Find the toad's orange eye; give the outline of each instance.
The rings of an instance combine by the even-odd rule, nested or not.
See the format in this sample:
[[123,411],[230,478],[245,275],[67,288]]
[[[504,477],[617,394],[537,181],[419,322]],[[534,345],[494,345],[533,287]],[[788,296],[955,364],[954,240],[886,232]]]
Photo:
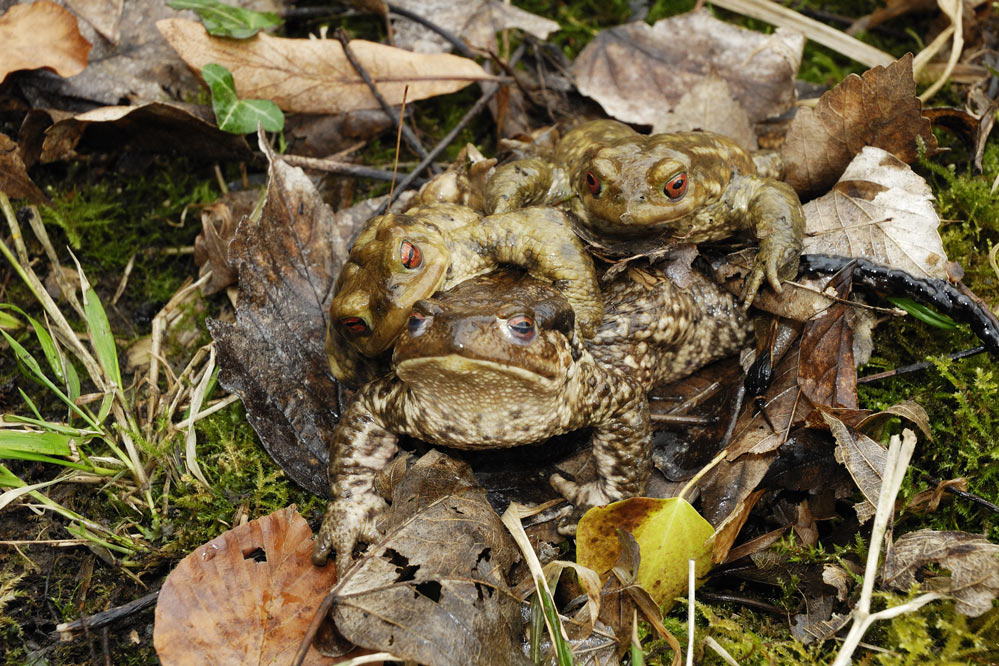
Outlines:
[[601,184],[599,180],[591,171],[586,171],[584,178],[586,186],[593,196],[598,196],[601,190]]
[[351,335],[363,335],[370,332],[370,330],[365,320],[360,317],[353,316],[342,318],[339,322],[342,328]]
[[686,193],[688,182],[687,175],[685,172],[679,174],[671,179],[664,187],[664,193],[670,200],[678,200]]
[[423,258],[422,253],[418,246],[407,240],[403,240],[400,246],[400,258],[402,265],[406,268],[412,270],[420,267]]
[[516,339],[523,342],[530,342],[535,337],[536,333],[535,324],[531,317],[524,315],[517,315],[507,320],[507,327]]

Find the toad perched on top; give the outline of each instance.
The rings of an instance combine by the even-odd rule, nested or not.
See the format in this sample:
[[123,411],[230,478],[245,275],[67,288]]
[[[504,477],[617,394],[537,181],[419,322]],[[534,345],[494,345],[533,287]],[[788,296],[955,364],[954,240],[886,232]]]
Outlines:
[[464,449],[495,449],[542,441],[555,435],[591,426],[597,480],[581,485],[557,475],[550,479],[554,488],[580,509],[643,493],[651,468],[651,429],[647,396],[650,386],[685,376],[704,365],[738,350],[749,332],[746,317],[730,294],[702,276],[694,274],[691,285],[682,290],[661,274],[637,281],[627,274],[618,277],[605,291],[605,315],[594,339],[582,342],[575,335],[573,308],[558,290],[527,277],[502,273],[477,278],[416,304],[392,357],[395,372],[363,386],[335,428],[330,460],[331,497],[314,550],[313,560],[321,564],[334,548],[340,573],[347,568],[356,540],[377,540],[376,521],[387,505],[374,489],[374,478],[396,453],[399,436],[408,435],[441,445]]
[[551,208],[530,208],[484,217],[464,205],[437,203],[412,208],[404,214],[389,214],[372,218],[359,234],[338,279],[331,307],[326,349],[334,377],[350,386],[357,386],[388,372],[387,351],[405,326],[414,302],[507,263],[525,269],[537,278],[553,284],[565,294],[574,308],[581,333],[589,338],[602,320],[602,299],[591,259],[573,231],[565,213]]
[[708,132],[641,135],[619,121],[603,120],[586,123],[568,132],[556,147],[553,162],[537,159],[517,160],[499,167],[486,186],[486,207],[489,212],[501,212],[537,204],[566,202],[578,219],[577,232],[590,243],[613,246],[615,240],[627,246],[627,252],[646,251],[675,242],[699,243],[726,239],[739,231],[750,230],[760,245],[756,263],[746,281],[742,297],[748,307],[765,278],[779,294],[781,279],[795,276],[804,233],[804,214],[796,193],[787,183],[759,176],[751,155],[726,137]]

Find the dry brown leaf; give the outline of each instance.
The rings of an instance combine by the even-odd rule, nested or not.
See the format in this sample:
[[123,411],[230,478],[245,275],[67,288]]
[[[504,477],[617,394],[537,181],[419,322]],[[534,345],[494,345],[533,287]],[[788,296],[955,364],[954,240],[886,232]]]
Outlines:
[[881,412],[870,415],[862,420],[857,427],[868,432],[875,432],[869,428],[878,428],[893,416],[899,416],[908,420],[918,427],[925,437],[931,441],[933,437],[930,428],[929,417],[924,408],[913,400],[907,400],[901,403],[889,407]]
[[[179,19],[165,19],[156,24],[162,34],[192,68],[199,72],[207,63],[217,63],[232,71],[238,95],[242,98],[271,100],[285,111],[308,113],[337,113],[357,109],[378,108],[379,104],[345,56],[338,40],[283,39],[261,33],[247,40],[212,38],[200,23]],[[375,82],[381,94],[390,105],[400,105],[407,86],[406,100],[413,101],[457,91],[475,81],[493,78],[472,60],[448,54],[421,54],[362,40],[352,40],[350,46],[355,56]]]
[[631,23],[601,31],[576,59],[572,70],[580,92],[598,101],[609,115],[626,122],[653,125],[701,80],[715,73],[727,82],[734,96],[744,107],[753,122],[788,111],[795,99],[794,81],[800,62],[805,39],[798,33],[780,29],[768,36],[726,23],[701,10],[661,20],[652,26],[642,22]]
[[820,315],[806,323],[802,334],[798,373],[798,383],[804,393],[814,405],[824,405],[832,407],[858,408],[856,365],[853,352],[856,317],[855,309],[851,306],[837,302]]
[[117,44],[120,36],[120,22],[124,5],[124,0],[65,0],[66,5],[92,26],[107,40],[112,44]]
[[927,183],[904,163],[881,148],[865,147],[849,164],[839,181],[828,194],[805,205],[806,233],[803,252],[861,257],[905,271],[915,276],[947,280],[947,258],[938,230],[940,221],[933,204],[933,196]]
[[722,525],[731,514],[738,511],[744,501],[757,487],[777,457],[777,452],[772,450],[762,454],[746,454],[733,461],[723,460],[716,466],[700,484],[701,492],[701,515],[716,528]]
[[0,133],[0,191],[13,199],[26,199],[35,204],[49,203],[48,199],[29,177],[16,143],[4,134]]
[[728,82],[712,73],[687,91],[672,110],[658,117],[658,121],[653,124],[652,133],[662,133],[695,130],[710,131],[730,137],[746,150],[751,151],[758,149],[757,139],[747,112],[740,103],[733,98]]
[[753,406],[743,411],[738,420],[729,446],[727,459],[732,462],[745,453],[760,454],[776,450],[785,440],[786,435],[792,428],[802,424],[812,407],[807,398],[802,394],[798,382],[800,343],[796,341],[774,368],[771,385],[765,394],[758,410]]
[[[162,587],[156,607],[153,642],[163,664],[213,664],[217,666],[290,663],[324,595],[336,580],[334,567],[318,568],[311,564],[312,531],[293,506],[230,530],[195,550],[177,565]],[[310,648],[305,664],[335,663]]]
[[875,512],[882,483],[887,457],[887,449],[867,436],[849,427],[829,413],[822,409],[821,413],[837,443],[836,452],[836,459],[844,465],[866,500],[854,506],[861,524],[865,523]]
[[713,563],[718,564],[726,561],[734,543],[749,516],[752,509],[766,490],[761,489],[753,492],[741,500],[734,509],[717,528],[713,536],[712,557]]
[[834,183],[853,158],[865,145],[882,148],[907,163],[915,161],[918,155],[917,137],[921,138],[929,152],[933,152],[937,144],[928,120],[921,115],[921,104],[916,96],[912,70],[912,57],[910,53],[887,67],[876,66],[860,76],[851,74],[834,88],[823,95],[814,109],[801,107],[792,120],[781,152],[786,166],[786,181],[802,195],[813,195],[824,192]]
[[[993,608],[993,601],[999,594],[999,545],[991,543],[987,538],[981,535],[952,531],[921,530],[903,535],[896,542],[885,562],[882,575],[884,583],[902,591],[908,591],[916,581],[918,568],[932,562],[951,572],[949,584],[933,587],[938,591],[942,591],[956,598],[955,611],[973,617],[980,616]],[[939,583],[944,582],[939,579],[933,580]]]
[[229,134],[218,129],[210,111],[205,107],[176,103],[154,102],[138,106],[119,106],[103,107],[58,121],[46,130],[39,159],[43,163],[73,159],[77,157],[76,148],[92,126],[100,126],[100,146],[113,151],[119,151],[179,153],[210,160],[234,160],[247,159],[251,153],[244,137]]
[[32,3],[17,4],[9,8],[0,18],[0,44],[4,45],[0,51],[0,83],[13,71],[46,68],[63,77],[73,76],[83,71],[87,65],[88,55],[92,45],[81,35],[75,15],[50,0],[37,0]]
[[237,225],[244,216],[250,214],[261,196],[261,192],[254,190],[245,190],[240,192],[230,192],[220,200],[203,208],[201,212],[202,232],[195,238],[194,249],[194,260],[199,269],[199,275],[203,277],[209,270],[213,274],[208,283],[200,289],[205,296],[211,295],[236,282],[237,272],[229,257],[229,244],[235,234]]
[[[517,28],[542,40],[547,39],[548,35],[559,29],[559,24],[549,19],[535,15],[498,0],[467,0],[460,2],[453,0],[395,0],[393,4],[429,19],[453,33],[471,46],[493,52],[499,51],[495,33],[512,28]],[[449,52],[453,47],[449,42],[427,27],[403,17],[395,16],[393,22],[396,45],[417,52],[428,53]]]
[[339,632],[350,642],[371,649],[389,651],[400,658],[434,666],[454,664],[527,664],[518,644],[523,625],[519,604],[505,578],[518,556],[513,540],[487,501],[485,491],[476,483],[469,466],[433,449],[418,461],[393,490],[393,503],[381,526],[387,536],[370,548],[347,573],[338,588],[330,614]]

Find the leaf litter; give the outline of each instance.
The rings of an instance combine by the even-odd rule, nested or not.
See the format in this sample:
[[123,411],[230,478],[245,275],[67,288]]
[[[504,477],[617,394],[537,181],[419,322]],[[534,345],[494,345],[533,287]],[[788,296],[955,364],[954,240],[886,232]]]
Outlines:
[[[264,445],[298,482],[318,493],[325,493],[326,442],[335,422],[339,391],[326,371],[324,354],[325,312],[332,285],[354,229],[375,210],[372,204],[335,214],[323,205],[301,171],[287,166],[262,146],[270,161],[268,198],[263,214],[226,219],[221,213],[204,227],[212,268],[220,272],[219,290],[235,270],[240,286],[236,324],[213,323],[224,383],[241,396]],[[919,275],[947,279],[947,260],[935,228],[939,225],[924,183],[903,164],[915,160],[919,136],[932,151],[932,137],[914,99],[910,61],[903,60],[846,81],[823,98],[813,112],[804,108],[794,117],[783,152],[790,178],[799,177],[798,191],[820,194],[832,185],[831,193],[814,201],[809,217],[811,251],[860,255],[897,267],[901,255],[912,263],[901,267]],[[771,386],[744,412],[723,462],[700,484],[703,512],[716,524],[728,524],[725,551],[733,544],[766,479],[788,449],[810,438],[832,448],[834,434],[846,466],[868,498],[879,486],[876,449],[853,451],[858,442],[884,449],[854,427],[876,423],[855,410],[854,308],[840,303],[807,325],[803,338],[777,359]],[[741,81],[724,71],[725,57],[706,45],[695,49],[681,40],[672,40],[695,54],[686,74],[657,54],[648,70],[695,77],[623,93],[600,78],[601,63],[612,62],[624,35],[635,44],[649,44],[649,26],[635,24],[599,34],[589,63],[581,54],[575,70],[581,91],[589,84],[609,112],[637,123],[631,105],[673,110],[656,115],[657,129],[710,128],[719,115],[748,147],[757,142],[750,123],[781,112],[789,106],[790,84],[800,59],[802,39],[784,32],[742,50],[777,63],[759,82],[745,70]],[[415,546],[406,529],[419,529],[415,519],[399,532],[407,537],[370,546],[369,554],[381,553],[388,575],[407,576],[413,560],[448,557],[438,552],[414,551],[394,560],[388,552]],[[70,139],[51,143],[47,159],[72,159],[86,127],[99,120],[72,118],[68,133],[54,116],[53,137],[64,131]],[[701,14],[669,19],[698,41],[735,28]],[[797,624],[814,634],[830,613],[824,594],[806,598],[808,609]],[[784,512],[800,536],[815,527],[810,501]],[[288,94],[284,102],[294,109],[307,108],[314,82]],[[470,487],[444,496],[441,507],[482,491]],[[490,3],[467,3],[473,16],[494,16]],[[792,466],[784,477],[805,488],[807,473]],[[976,610],[996,592],[987,586],[974,590]],[[113,16],[102,28],[109,35],[128,23]],[[896,157],[859,148],[866,143],[880,145]],[[879,96],[892,101],[874,110],[864,104]],[[227,252],[225,224],[238,226]],[[725,114],[710,112],[713,98],[724,103]],[[918,233],[889,224],[903,217]],[[385,636],[369,638],[372,648],[384,647]],[[286,78],[289,88],[304,83],[297,74]],[[918,406],[894,411],[918,418]],[[649,93],[683,96],[649,101]],[[263,35],[256,40],[274,46],[278,39]],[[194,40],[180,47],[191,56]],[[319,248],[325,241],[329,245],[324,258]],[[484,518],[492,511],[481,501]],[[358,582],[358,599],[367,593]],[[917,203],[915,214],[903,204]],[[843,108],[851,112],[831,120]],[[433,543],[449,543],[442,534]],[[417,590],[414,597],[433,600]],[[544,19],[533,24],[544,30]]]

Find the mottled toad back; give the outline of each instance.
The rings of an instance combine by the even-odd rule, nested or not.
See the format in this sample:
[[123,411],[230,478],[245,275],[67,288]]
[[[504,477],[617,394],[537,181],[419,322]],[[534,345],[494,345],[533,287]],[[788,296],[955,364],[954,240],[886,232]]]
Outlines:
[[502,272],[468,281],[415,305],[393,354],[394,373],[361,387],[335,430],[330,471],[332,495],[314,551],[314,561],[321,563],[334,548],[339,571],[346,570],[355,541],[377,539],[376,521],[386,504],[373,488],[374,476],[395,454],[399,436],[408,435],[458,449],[493,449],[532,443],[584,427],[591,427],[597,479],[583,486],[555,474],[551,485],[580,509],[643,493],[650,472],[651,438],[647,393],[652,385],[682,377],[701,366],[736,351],[747,338],[747,319],[733,297],[705,278],[695,275],[693,286],[681,291],[667,278],[657,275],[641,284],[625,273],[604,290],[606,313],[593,340],[583,342],[576,333],[573,310],[560,291],[523,275]]
[[618,240],[630,248],[662,246],[680,242],[695,243],[723,240],[747,231],[759,242],[760,252],[744,287],[743,302],[748,306],[765,278],[778,293],[781,279],[795,276],[804,233],[804,214],[797,196],[790,186],[778,180],[760,177],[752,157],[732,140],[710,132],[689,132],[643,135],[614,120],[588,122],[568,132],[558,144],[552,163],[537,159],[516,161],[499,167],[486,186],[486,210],[498,212],[541,203],[565,203],[578,219],[577,230],[585,240],[607,246]]

